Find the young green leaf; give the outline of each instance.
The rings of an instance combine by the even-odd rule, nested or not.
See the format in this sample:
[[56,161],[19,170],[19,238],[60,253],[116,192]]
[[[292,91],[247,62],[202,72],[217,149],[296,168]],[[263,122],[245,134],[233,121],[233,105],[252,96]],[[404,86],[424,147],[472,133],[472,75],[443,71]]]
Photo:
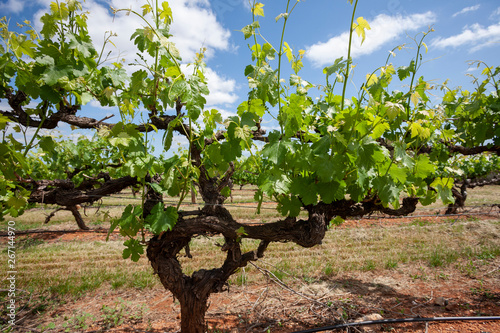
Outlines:
[[126,259],[130,257],[132,261],[137,262],[140,258],[140,256],[144,253],[144,249],[143,247],[137,239],[127,239],[129,240],[125,241],[123,245],[126,247],[123,251],[122,255],[123,259]]
[[264,9],[263,11],[264,4],[260,3],[256,3],[254,7],[252,9],[252,13],[256,16],[260,16],[264,17]]
[[178,218],[178,213],[175,207],[170,206],[165,209],[163,203],[159,202],[153,208],[150,214],[146,218],[145,220],[148,224],[148,228],[155,234],[159,234],[164,231],[172,230],[176,223]]
[[357,23],[353,23],[353,31],[354,29],[358,36],[362,38],[361,43],[362,45],[366,37],[366,30],[371,30],[371,28],[369,24],[363,17],[360,17],[356,19]]

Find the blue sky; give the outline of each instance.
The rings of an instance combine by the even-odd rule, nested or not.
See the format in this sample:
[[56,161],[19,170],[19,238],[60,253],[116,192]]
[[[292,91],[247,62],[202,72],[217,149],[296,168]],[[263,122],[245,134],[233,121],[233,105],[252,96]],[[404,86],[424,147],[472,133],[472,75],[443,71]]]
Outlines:
[[[472,87],[466,74],[480,75],[480,71],[468,67],[469,60],[483,60],[491,66],[500,65],[500,4],[497,0],[485,1],[461,0],[452,1],[408,0],[359,0],[356,17],[363,16],[369,23],[372,29],[367,32],[365,42],[361,46],[359,39],[354,38],[353,61],[356,66],[350,90],[353,94],[363,81],[366,75],[385,63],[390,50],[405,43],[405,47],[389,60],[396,66],[407,65],[415,53],[414,37],[420,38],[419,33],[434,29],[425,40],[429,49],[419,74],[432,83],[439,84],[450,78],[450,86]],[[171,31],[185,62],[189,62],[201,47],[206,47],[207,74],[211,92],[206,108],[216,107],[225,117],[234,114],[238,104],[245,99],[249,87],[243,73],[244,69],[251,61],[247,45],[251,40],[245,41],[240,29],[251,22],[251,15],[247,0],[172,0],[168,2],[173,9],[174,21]],[[306,50],[303,69],[300,74],[302,78],[314,84],[325,84],[322,68],[331,64],[338,57],[346,55],[346,36],[350,23],[352,7],[347,0],[302,0],[297,5],[289,20],[284,40],[297,52],[300,48]],[[113,39],[116,48],[110,48],[128,62],[132,62],[136,54],[129,37],[141,24],[139,20],[131,16],[120,15],[113,18],[109,10],[110,5],[116,8],[139,8],[144,2],[133,0],[87,0],[84,4],[84,9],[90,10],[89,25],[95,43],[101,46],[104,31],[113,31],[119,35]],[[44,9],[48,8],[50,0],[0,0],[0,14],[11,18],[11,28],[18,21],[29,19],[40,29],[39,19]],[[283,20],[276,23],[275,17],[286,10],[286,0],[262,0],[266,17],[261,18],[261,32],[274,46],[278,47]],[[103,109],[93,103],[83,108],[98,119],[116,111],[112,109]],[[5,107],[5,101],[0,101],[0,107]]]

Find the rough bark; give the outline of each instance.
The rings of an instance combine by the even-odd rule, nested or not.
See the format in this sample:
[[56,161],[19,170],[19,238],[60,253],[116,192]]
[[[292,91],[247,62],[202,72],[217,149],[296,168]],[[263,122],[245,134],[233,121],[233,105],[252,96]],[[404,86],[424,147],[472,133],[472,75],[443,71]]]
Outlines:
[[28,201],[31,203],[38,203],[51,204],[69,207],[84,203],[92,203],[100,199],[105,196],[117,193],[130,186],[136,185],[138,180],[134,177],[127,176],[117,179],[111,179],[103,183],[100,187],[87,190],[76,189],[72,180],[55,180],[51,181],[45,180],[38,181],[29,179],[21,181],[27,186],[31,186],[32,191]]
[[[154,237],[148,242],[147,255],[155,272],[166,289],[170,290],[179,301],[181,306],[181,331],[185,333],[205,333],[205,314],[208,308],[207,302],[210,294],[225,291],[230,276],[236,272],[238,268],[246,266],[248,262],[263,256],[269,242],[262,242],[256,250],[245,253],[241,253],[240,243],[226,237],[226,244],[221,248],[227,252],[225,262],[221,267],[208,270],[198,270],[190,276],[185,275],[178,260],[179,252],[188,245],[190,240],[196,235],[203,231],[207,234],[212,234],[213,230],[206,224],[214,221],[205,217],[197,217],[187,220],[180,218],[177,226],[173,230]],[[202,228],[193,229],[189,227],[192,223],[200,227],[199,222]]]
[[[405,215],[414,210],[418,199],[412,198],[405,198],[401,208],[397,210],[386,208],[377,203],[377,198],[372,198],[361,205],[349,200],[340,200],[331,204],[320,204],[306,207],[308,214],[308,218],[299,220],[291,217],[275,222],[258,225],[246,225],[235,221],[226,209],[218,205],[207,205],[201,211],[181,212],[179,219],[173,230],[155,236],[148,242],[147,255],[155,272],[165,288],[171,291],[181,304],[181,332],[186,333],[198,333],[205,332],[205,315],[210,294],[225,291],[228,279],[241,267],[246,266],[249,262],[263,257],[268,245],[272,242],[293,242],[303,247],[312,247],[321,243],[327,230],[329,221],[336,215],[349,216],[377,211],[383,211],[392,215]],[[226,242],[220,249],[226,252],[226,258],[222,267],[209,270],[203,269],[195,272],[190,276],[185,275],[178,260],[181,250],[187,247],[193,238],[201,235],[206,236],[211,236],[221,234]],[[241,238],[247,238],[261,240],[257,249],[245,253],[241,251],[240,242]],[[213,180],[207,183],[214,187],[217,182]]]
[[[144,217],[147,217],[151,212],[155,205],[159,203],[163,203],[163,196],[162,194],[155,191],[151,186],[152,185],[147,184],[145,189],[146,191],[145,200],[143,209],[143,213]],[[158,174],[152,177],[148,176],[147,175],[146,182],[157,183],[161,180],[161,178]]]
[[465,202],[467,197],[467,182],[463,182],[462,186],[458,187],[460,188],[454,187],[451,189],[453,197],[454,197],[455,201],[454,203],[448,205],[447,209],[445,212],[446,215],[452,214],[456,214],[457,213],[459,208],[463,208],[465,206]]
[[89,230],[89,227],[87,227],[79,211],[77,206],[76,206],[67,207],[67,209],[71,211],[79,228],[82,230]]
[[[128,176],[117,179],[111,179],[106,173],[101,173],[96,178],[85,181],[76,188],[74,184],[70,179],[60,180],[45,180],[19,179],[23,185],[31,190],[31,193],[28,202],[32,203],[49,204],[58,205],[64,207],[63,209],[71,211],[79,228],[85,230],[90,229],[86,225],[78,209],[77,205],[92,203],[101,199],[102,197],[121,192],[124,189],[138,184],[137,178]],[[49,221],[59,209],[50,214],[46,219],[45,224]],[[97,178],[106,180],[102,184],[96,181]]]
[[492,173],[485,177],[481,177],[474,179],[467,179],[463,180],[461,184],[458,182],[455,187],[452,188],[452,194],[455,200],[454,204],[449,204],[445,213],[446,214],[457,214],[459,209],[465,207],[465,203],[468,194],[466,189],[471,188],[480,187],[488,185],[500,185],[500,174],[496,173]]

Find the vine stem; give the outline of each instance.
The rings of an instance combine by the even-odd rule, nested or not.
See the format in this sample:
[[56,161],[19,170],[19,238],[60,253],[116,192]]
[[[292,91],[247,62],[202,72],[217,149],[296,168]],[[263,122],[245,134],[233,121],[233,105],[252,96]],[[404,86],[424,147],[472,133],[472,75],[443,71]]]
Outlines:
[[[253,35],[254,39],[254,43],[256,48],[257,56],[257,66],[261,66],[259,65],[261,64],[260,57],[257,45],[259,45],[257,41],[257,38],[255,32]],[[252,22],[255,22],[255,14],[253,9],[252,12]],[[252,8],[255,8],[256,2],[255,0],[253,2]]]
[[409,90],[410,96],[409,94],[407,105],[408,103],[408,107],[407,116],[409,122],[410,120],[410,110],[411,112],[410,105],[413,86],[419,64],[420,49],[421,49],[424,38],[426,37],[428,33],[423,33],[423,35],[420,41],[417,46],[417,54],[415,58],[415,68],[413,72],[410,84]]
[[[157,102],[157,95],[159,80],[158,71],[159,49],[157,46],[155,52],[155,56],[154,73],[155,71],[154,77],[153,98],[153,99],[156,105]],[[158,0],[156,0],[155,5],[155,20],[157,30],[159,27],[159,15],[160,15],[158,11]],[[155,115],[157,111],[156,106],[154,111]]]
[[341,110],[345,109],[344,108],[344,103],[346,88],[348,81],[350,69],[351,62],[352,62],[351,58],[352,40],[353,30],[353,26],[358,0],[356,0],[353,11],[351,19],[351,23],[349,36],[348,49],[347,61],[346,70],[344,77],[345,77],[342,94],[341,106]]
[[283,135],[284,131],[282,117],[281,118],[282,113],[281,92],[281,81],[280,83],[281,75],[281,66],[283,53],[284,33],[285,35],[286,26],[288,18],[288,12],[290,1],[290,0],[287,1],[286,11],[286,15],[283,16],[284,21],[281,35],[280,44],[280,49],[278,55],[278,78],[277,76],[278,84],[278,106],[279,122],[281,130],[281,134]]
[[[137,16],[145,22],[152,30],[156,36],[160,39],[161,37],[153,26],[141,15],[135,11],[130,9],[116,9],[112,8],[114,14],[115,14],[122,11],[126,11],[130,13],[132,13]],[[173,61],[175,65],[181,74],[183,76],[182,71],[180,67],[180,65],[177,60],[172,54],[169,49],[170,48],[165,47],[165,49]]]
[[26,148],[24,153],[23,156],[26,157],[34,142],[35,138],[37,138],[38,134],[39,133],[46,118],[45,116],[41,119],[40,123],[35,132],[31,138],[30,142],[26,145]]

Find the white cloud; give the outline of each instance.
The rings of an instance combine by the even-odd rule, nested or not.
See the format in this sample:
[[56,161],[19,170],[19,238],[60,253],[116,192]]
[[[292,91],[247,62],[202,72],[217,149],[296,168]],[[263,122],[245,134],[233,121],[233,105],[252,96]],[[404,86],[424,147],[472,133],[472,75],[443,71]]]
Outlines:
[[[175,0],[169,2],[173,15],[173,22],[169,31],[173,34],[172,40],[176,45],[184,61],[189,62],[193,60],[196,53],[203,47],[207,48],[206,56],[207,60],[218,50],[228,51],[231,46],[229,42],[231,32],[224,28],[210,8],[209,0]],[[141,3],[135,0],[114,0],[106,1],[104,6],[102,1],[87,0],[83,4],[84,10],[89,10],[88,21],[88,28],[94,42],[97,46],[102,46],[105,31],[112,31],[118,35],[111,40],[117,46],[111,50],[122,58],[126,58],[127,63],[133,62],[137,51],[130,37],[136,29],[144,26],[145,22],[135,15],[126,15],[126,12],[121,12],[113,16],[108,7],[132,9],[142,14]],[[44,6],[44,13],[48,7],[50,0],[39,0]],[[43,13],[39,11],[35,16],[35,23]],[[40,22],[37,28],[41,29]]]
[[7,0],[9,1],[0,3],[0,11],[10,13],[20,13],[25,5],[22,1],[14,0]]
[[[223,120],[225,120],[229,118],[229,117],[236,116],[236,112],[227,110],[228,109],[220,108],[216,108],[219,113],[220,113]],[[209,109],[211,108],[206,108]]]
[[251,5],[249,0],[240,0],[242,1],[244,6],[247,10],[251,10]]
[[[414,31],[431,24],[436,21],[436,16],[433,12],[429,11],[425,13],[402,16],[391,16],[384,14],[377,15],[372,21],[368,20],[372,30],[366,30],[366,39],[361,46],[361,38],[354,32],[353,39],[351,50],[351,55],[353,58],[370,54],[378,50],[388,43],[396,43],[396,39],[406,32],[410,31]],[[337,58],[347,56],[349,35],[348,31],[341,34],[330,39],[326,42],[320,42],[308,47],[306,57],[317,67],[332,63]]]
[[480,8],[480,4],[477,5],[466,7],[459,11],[453,14],[452,17],[455,17],[459,15],[474,11],[478,10]]
[[[203,47],[207,47],[206,57],[209,58],[213,55],[214,50],[229,50],[229,42],[230,32],[222,26],[210,9],[208,0],[178,0],[169,2],[173,15],[173,21],[170,31],[173,36],[172,40],[176,45],[185,62],[189,62],[193,60],[196,53]],[[129,40],[132,33],[139,27],[145,25],[139,18],[120,14],[112,19],[109,12],[107,21],[101,21],[101,16],[94,21],[96,24],[93,29],[101,33],[104,31],[103,22],[109,22],[109,29],[118,33],[120,42],[118,44],[119,50],[123,46],[132,44]],[[139,8],[138,2],[134,0],[112,0],[111,5],[116,8],[132,8],[142,12]],[[135,54],[135,48],[133,45],[123,49]],[[92,13],[95,9],[95,4],[87,5]]]
[[174,36],[173,40],[181,52],[184,61],[191,61],[202,46],[207,48],[206,57],[210,58],[213,54],[214,50],[228,50],[230,46],[229,42],[230,32],[219,23],[215,15],[209,8],[200,6],[201,5],[209,5],[208,1],[204,0],[189,0],[185,1],[170,1],[170,5],[172,9],[174,21],[173,22],[171,32]]
[[[209,60],[215,51],[227,51],[230,47],[230,32],[223,28],[210,8],[210,2],[206,0],[171,0],[169,4],[173,13],[173,21],[170,32],[174,36],[172,38],[185,62],[189,62],[193,60],[196,52],[202,47],[206,47],[205,59]],[[125,64],[133,63],[138,58],[136,54],[137,50],[130,37],[136,30],[144,25],[143,21],[134,14],[126,15],[124,11],[113,16],[108,6],[103,6],[101,1],[87,0],[83,5],[85,10],[89,10],[88,21],[88,28],[95,45],[100,48],[104,42],[104,34],[107,30],[118,34],[111,39],[116,48],[112,45],[108,45],[104,54],[110,50],[114,53],[111,60],[125,59]],[[210,94],[207,99],[207,105],[226,105],[235,102],[237,97],[234,93],[236,86],[236,81],[221,76],[211,69],[207,67],[206,72]],[[112,0],[106,3],[115,8],[130,8],[142,13],[137,0]],[[39,0],[44,2],[45,8],[48,8],[50,0]],[[183,71],[189,73],[190,69],[186,70],[186,66],[182,65]],[[137,67],[127,68],[130,73]],[[41,16],[43,12],[38,12],[37,17]],[[152,61],[149,57],[145,58]]]
[[489,18],[492,20],[495,20],[499,15],[500,17],[500,7],[497,8],[497,9],[492,12]]
[[10,105],[9,105],[7,100],[5,99],[1,99],[0,102],[0,110],[6,111],[10,111],[11,109]]
[[500,23],[499,23],[484,27],[477,23],[470,26],[466,26],[461,33],[456,35],[445,38],[439,37],[433,40],[431,44],[435,47],[440,48],[456,47],[465,46],[469,47],[470,52],[474,52],[485,47],[497,45],[500,43]]
[[207,96],[207,106],[228,105],[234,103],[239,97],[234,93],[236,86],[236,81],[232,79],[228,79],[219,75],[215,71],[210,68],[206,68],[205,74],[208,82],[208,88],[210,92],[209,96]]

